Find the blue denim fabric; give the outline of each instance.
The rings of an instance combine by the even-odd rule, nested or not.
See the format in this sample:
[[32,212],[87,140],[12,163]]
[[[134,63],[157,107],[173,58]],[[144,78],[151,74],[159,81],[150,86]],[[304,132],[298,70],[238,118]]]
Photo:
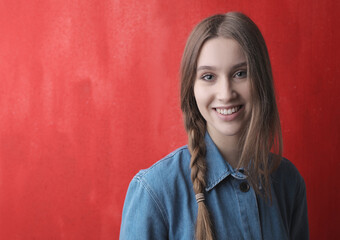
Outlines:
[[[241,190],[240,184],[247,181],[246,176],[240,171],[234,170],[223,158],[207,133],[206,137],[207,151],[206,159],[207,163],[207,183],[205,196],[207,205],[210,212],[214,228],[215,239],[266,239],[270,240],[291,239],[309,239],[305,182],[292,163],[284,158],[279,167],[271,176],[272,203],[256,195],[252,187],[247,191]],[[155,240],[168,239],[194,239],[194,232],[197,213],[197,205],[190,178],[190,154],[186,145],[176,150],[149,168],[141,171],[134,177],[130,184],[124,205],[120,235],[120,240],[141,239]]]

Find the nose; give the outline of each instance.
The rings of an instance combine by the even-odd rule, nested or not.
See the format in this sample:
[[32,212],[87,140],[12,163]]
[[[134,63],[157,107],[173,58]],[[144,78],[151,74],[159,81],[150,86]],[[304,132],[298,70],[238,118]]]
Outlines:
[[223,102],[227,102],[234,98],[235,98],[236,94],[234,90],[233,91],[233,86],[231,82],[228,78],[221,78],[220,77],[219,82],[216,86],[216,95],[217,99]]

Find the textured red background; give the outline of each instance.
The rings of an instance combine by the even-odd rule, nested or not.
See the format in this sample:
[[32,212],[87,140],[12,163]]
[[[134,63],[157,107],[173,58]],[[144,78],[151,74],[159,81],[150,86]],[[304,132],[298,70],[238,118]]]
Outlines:
[[267,42],[272,62],[283,129],[285,155],[298,167],[307,184],[311,239],[336,239],[339,225],[339,186],[337,149],[339,145],[339,60],[340,26],[338,18],[340,13],[339,1],[309,0],[253,0],[203,0],[178,1],[126,0],[71,1],[1,0],[0,8],[0,239],[118,239],[122,207],[129,181],[138,170],[147,167],[177,147],[186,143],[179,104],[178,69],[186,38],[194,25],[203,18],[212,14],[236,10],[246,13],[259,25]]

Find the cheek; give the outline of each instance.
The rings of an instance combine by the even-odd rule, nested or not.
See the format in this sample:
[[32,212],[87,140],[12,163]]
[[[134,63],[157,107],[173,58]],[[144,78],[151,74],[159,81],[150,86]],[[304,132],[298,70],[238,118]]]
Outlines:
[[201,115],[201,116],[205,116],[205,108],[207,104],[206,95],[205,93],[204,95],[204,90],[202,88],[195,86],[194,87],[194,95],[196,103],[196,104]]
[[243,99],[245,100],[249,114],[251,113],[252,109],[254,103],[253,100],[251,89],[249,88],[250,89],[246,89],[243,93]]
[[204,105],[207,100],[207,95],[202,87],[198,86],[195,85],[194,88],[194,94],[196,102],[199,108],[201,108],[203,104]]
[[250,91],[246,91],[243,96],[244,96],[244,98],[246,101],[251,103],[252,101],[252,95]]
[[252,98],[251,87],[249,82],[246,83],[242,86],[238,87],[240,88],[238,89],[240,94],[243,99],[249,102],[250,101],[251,103]]

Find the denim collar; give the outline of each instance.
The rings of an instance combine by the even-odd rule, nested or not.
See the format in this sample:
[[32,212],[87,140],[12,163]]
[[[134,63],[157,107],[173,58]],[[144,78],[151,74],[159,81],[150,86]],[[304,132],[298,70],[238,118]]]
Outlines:
[[208,132],[205,135],[205,140],[207,152],[206,153],[206,162],[207,166],[206,177],[206,191],[210,191],[213,188],[219,183],[230,175],[237,179],[246,179],[246,175],[242,173],[242,172],[232,168],[231,166],[222,156],[214,142],[212,140]]

